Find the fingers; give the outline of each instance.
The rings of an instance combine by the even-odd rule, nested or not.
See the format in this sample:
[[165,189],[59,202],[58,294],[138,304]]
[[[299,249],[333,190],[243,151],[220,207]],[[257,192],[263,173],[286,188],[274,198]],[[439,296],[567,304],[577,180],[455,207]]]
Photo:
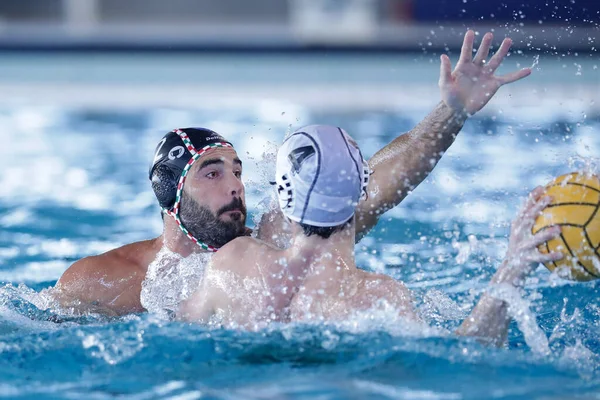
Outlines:
[[452,71],[451,70],[451,62],[448,56],[444,54],[440,58],[441,62],[440,67],[440,86],[443,86],[447,84],[451,81],[452,77],[451,76]]
[[552,197],[548,196],[544,196],[540,198],[524,213],[523,218],[526,220],[531,220],[532,222],[540,215],[542,210],[548,206],[552,202]]
[[535,249],[540,245],[548,241],[557,237],[561,235],[561,230],[559,226],[554,226],[544,230],[534,235],[531,238],[524,241],[521,246],[523,250]]
[[473,30],[468,30],[465,35],[459,59],[459,63],[467,63],[471,62],[472,58],[473,44],[475,35]]
[[536,252],[534,253],[529,255],[528,260],[531,263],[543,263],[561,260],[564,256],[564,254],[560,252],[552,252],[547,254],[539,253],[541,252]]
[[532,203],[537,201],[544,193],[545,191],[544,187],[540,186],[537,186],[530,192],[528,196],[532,201]]
[[510,48],[512,44],[512,40],[509,38],[505,38],[502,43],[498,50],[490,60],[487,66],[488,73],[493,73],[498,67],[501,63],[506,55],[507,55]]
[[544,188],[540,186],[539,186],[535,188],[529,193],[529,194],[525,202],[517,216],[517,219],[522,219],[529,209],[531,209],[541,196],[544,192]]
[[497,77],[498,82],[502,85],[503,85],[514,82],[530,75],[532,71],[531,72],[531,68],[523,68],[523,69]]
[[472,61],[477,65],[483,65],[488,56],[492,40],[493,40],[493,34],[489,32],[484,35],[481,43],[476,55]]
[[526,237],[531,236],[531,231],[536,219],[540,215],[542,210],[548,206],[552,202],[552,197],[548,196],[544,196],[545,190],[543,187],[538,186],[529,194],[524,204],[516,216],[511,225],[511,236],[520,236],[525,233]]
[[543,263],[560,260],[564,257],[563,253],[558,251],[546,253],[543,253],[538,250],[540,245],[561,235],[561,230],[559,226],[554,226],[536,234],[528,239],[524,240],[519,244],[518,248],[511,253],[512,257],[520,263],[528,264]]

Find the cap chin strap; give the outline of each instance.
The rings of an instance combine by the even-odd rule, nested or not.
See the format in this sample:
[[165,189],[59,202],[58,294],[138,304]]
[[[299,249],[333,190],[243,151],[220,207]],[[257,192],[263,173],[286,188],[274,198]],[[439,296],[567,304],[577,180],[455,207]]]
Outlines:
[[181,197],[185,180],[192,165],[203,155],[208,151],[215,148],[234,148],[231,144],[224,142],[218,142],[207,145],[200,149],[196,149],[187,135],[184,131],[177,129],[173,131],[180,136],[185,146],[192,156],[182,171],[177,187],[175,203],[170,211],[163,207],[164,212],[175,220],[181,230],[188,238],[199,246],[205,251],[216,252],[218,248],[207,244],[194,237],[186,228],[180,218],[180,211]]

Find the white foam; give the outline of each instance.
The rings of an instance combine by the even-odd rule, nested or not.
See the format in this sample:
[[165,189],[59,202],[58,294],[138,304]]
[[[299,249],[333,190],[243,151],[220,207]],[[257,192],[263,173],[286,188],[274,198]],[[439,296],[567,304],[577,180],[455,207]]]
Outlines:
[[206,265],[210,260],[212,253],[194,253],[185,258],[163,247],[148,268],[145,279],[142,284],[142,289],[140,297],[141,303],[145,309],[161,318],[168,319],[177,313],[181,302],[190,296],[199,286],[203,278]]
[[91,334],[86,333],[80,330],[76,334],[81,340],[81,345],[91,357],[101,359],[110,365],[116,365],[132,358],[144,348],[144,330],[135,328],[115,335],[112,329],[101,331]]
[[498,285],[490,288],[488,293],[493,297],[508,303],[508,314],[516,321],[519,328],[523,334],[526,342],[534,354],[543,356],[547,356],[551,354],[548,339],[542,329],[537,325],[536,316],[530,309],[530,305],[528,301],[522,298],[517,289],[510,285]]

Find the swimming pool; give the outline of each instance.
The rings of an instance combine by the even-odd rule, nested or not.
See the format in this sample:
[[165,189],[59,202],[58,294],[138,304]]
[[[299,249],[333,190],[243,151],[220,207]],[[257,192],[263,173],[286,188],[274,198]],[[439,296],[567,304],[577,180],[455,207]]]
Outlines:
[[[43,292],[75,259],[161,233],[160,216],[147,180],[147,168],[157,140],[170,128],[197,125],[213,127],[234,142],[243,161],[249,211],[256,217],[272,171],[268,155],[290,127],[317,122],[343,125],[369,156],[401,132],[412,128],[428,110],[427,104],[396,101],[390,108],[356,99],[363,107],[301,101],[309,97],[305,85],[326,85],[315,71],[286,83],[300,94],[289,93],[287,102],[263,99],[252,104],[220,98],[218,107],[200,95],[197,103],[160,105],[142,96],[162,90],[147,78],[137,78],[139,106],[133,108],[127,99],[106,98],[101,85],[107,78],[82,74],[75,82],[24,72],[35,63],[16,58],[12,73],[4,62],[0,86],[48,89],[52,84],[66,89],[53,103],[46,98],[6,101],[6,91],[0,112],[2,145],[0,151],[0,280],[6,284],[0,290],[0,396],[15,398],[226,398],[379,398],[384,399],[595,398],[600,389],[600,362],[598,282],[576,284],[557,279],[541,267],[528,282],[525,301],[518,309],[511,327],[508,349],[492,349],[445,333],[457,326],[471,308],[504,254],[509,223],[516,211],[522,195],[556,175],[582,167],[595,168],[600,141],[600,115],[597,104],[565,98],[552,91],[550,76],[521,87],[523,92],[536,93],[544,107],[522,107],[505,94],[501,104],[469,122],[431,176],[407,197],[403,204],[388,213],[370,235],[357,246],[357,263],[364,268],[387,273],[406,282],[416,293],[420,311],[434,329],[418,335],[406,331],[385,312],[335,326],[278,326],[256,333],[215,330],[138,315],[108,320],[94,316],[74,318],[45,309]],[[363,60],[361,66],[373,72],[360,83],[365,93],[392,80],[391,60]],[[576,60],[567,60],[566,85],[598,87],[597,71],[591,62],[578,82]],[[236,59],[259,72],[270,65],[275,70],[294,68],[290,61]],[[427,95],[432,87],[421,74],[412,87]],[[98,92],[88,92],[80,103],[64,94],[91,88]],[[221,69],[211,75],[215,85],[229,80]],[[263,83],[268,74],[257,76],[246,70],[253,85]],[[118,61],[111,68],[121,69],[114,81],[129,83]],[[428,61],[418,60],[416,69],[432,71]],[[337,78],[340,88],[353,79],[351,74]],[[170,72],[184,83],[195,78]],[[322,68],[335,68],[336,61],[329,59]],[[127,60],[139,66],[148,60]],[[247,89],[239,77],[240,92]]]

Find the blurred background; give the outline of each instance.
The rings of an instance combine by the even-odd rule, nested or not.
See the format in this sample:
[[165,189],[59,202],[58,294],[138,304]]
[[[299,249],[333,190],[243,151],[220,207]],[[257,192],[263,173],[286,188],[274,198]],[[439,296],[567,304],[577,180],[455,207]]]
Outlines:
[[510,32],[520,49],[564,49],[589,51],[594,42],[600,6],[596,0],[516,0],[494,1],[472,0],[228,0],[124,0],[4,0],[0,6],[0,44],[7,48],[89,48],[121,49],[128,48],[217,50],[225,48],[246,49],[304,49],[318,47],[340,47],[370,49],[396,49],[418,51],[431,47],[439,49],[460,45],[460,35],[467,26],[484,31],[492,29],[503,35]]
[[[436,87],[439,54],[446,53],[457,56],[466,28],[475,29],[479,37],[488,30],[495,33],[497,46],[503,37],[510,36],[514,40],[511,67],[535,66],[556,79],[531,78],[527,81],[551,83],[554,91],[576,98],[590,100],[589,85],[573,86],[575,76],[588,75],[592,82],[598,77],[596,62],[598,51],[598,22],[600,18],[600,3],[595,0],[510,0],[498,1],[468,0],[212,0],[3,0],[0,4],[0,101],[44,104],[57,102],[84,105],[118,104],[124,106],[184,105],[208,98],[214,103],[219,101],[246,103],[260,97],[286,101],[293,97],[294,101],[332,108],[380,108],[410,99],[408,105],[428,106],[438,99]],[[527,92],[514,97],[519,101],[532,102]],[[165,84],[172,94],[165,96]],[[423,94],[414,97],[415,89]]]

